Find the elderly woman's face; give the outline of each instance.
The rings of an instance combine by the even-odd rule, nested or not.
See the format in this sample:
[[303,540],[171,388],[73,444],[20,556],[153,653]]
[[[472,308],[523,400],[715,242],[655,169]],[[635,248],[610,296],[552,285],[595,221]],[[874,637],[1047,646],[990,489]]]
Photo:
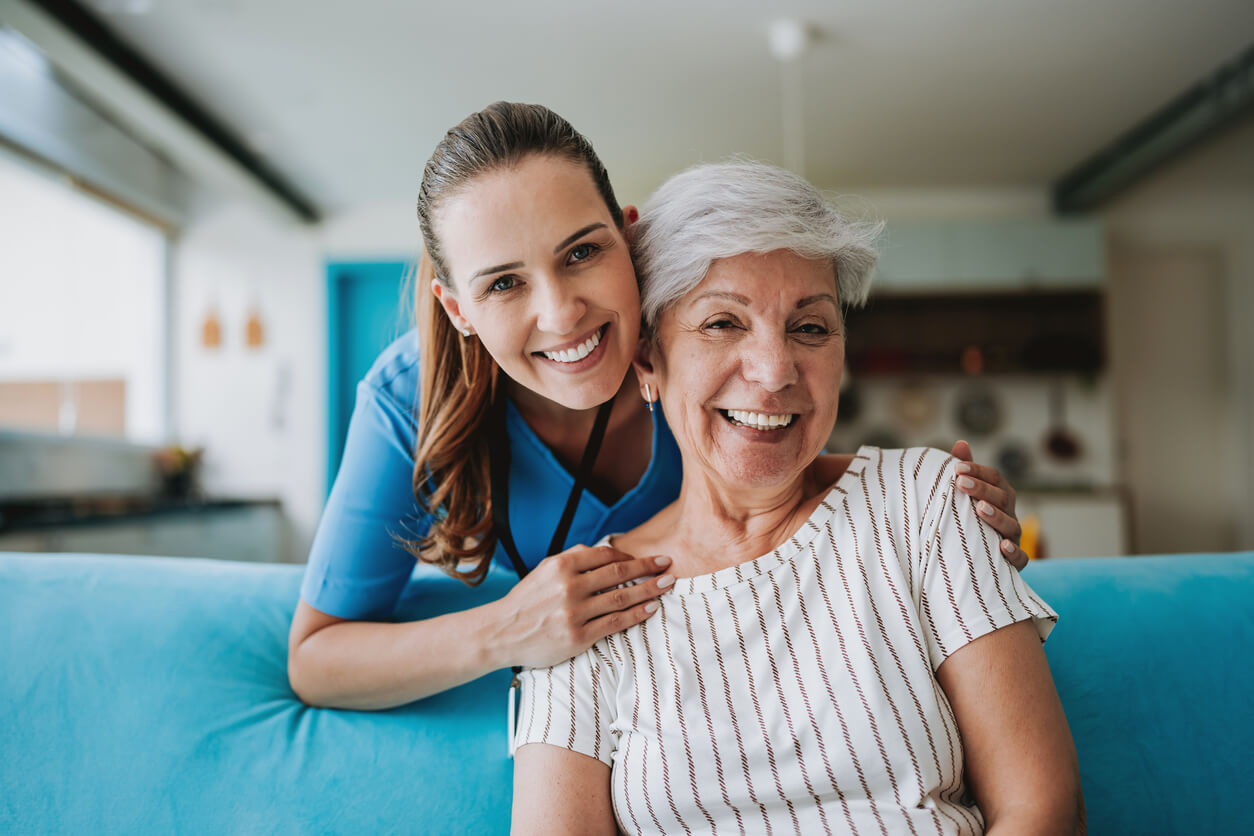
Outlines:
[[645,351],[644,375],[655,387],[688,467],[695,464],[723,481],[748,486],[779,485],[797,477],[822,450],[836,419],[844,347],[833,266],[829,263],[804,258],[786,249],[763,254],[745,254],[714,262],[703,281],[660,316],[655,343]]

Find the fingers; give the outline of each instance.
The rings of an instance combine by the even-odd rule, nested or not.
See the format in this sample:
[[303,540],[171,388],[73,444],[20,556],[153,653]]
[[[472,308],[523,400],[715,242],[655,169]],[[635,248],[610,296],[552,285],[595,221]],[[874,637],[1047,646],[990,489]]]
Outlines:
[[976,501],[983,500],[1000,510],[1009,513],[1013,512],[1013,502],[1007,492],[986,482],[974,478],[970,476],[958,476],[957,485],[959,491],[971,497]]
[[564,561],[571,570],[577,572],[586,572],[614,562],[620,562],[632,560],[633,556],[607,545],[592,547],[575,547],[550,559],[558,559]]
[[577,588],[587,595],[601,593],[637,579],[653,576],[665,571],[671,564],[671,558],[663,556],[653,556],[638,558],[628,556],[624,559],[616,559],[598,567],[584,571],[577,582]]
[[995,529],[1002,537],[1011,541],[1017,545],[1023,532],[1018,520],[984,500],[978,500],[976,504],[976,511],[979,517]]
[[969,443],[963,440],[960,440],[955,443],[951,453],[955,458],[965,462],[971,462],[973,458]]
[[964,461],[955,464],[955,472],[1000,488],[1008,488],[1009,484],[997,468],[968,461]]
[[601,639],[645,621],[659,609],[658,601],[652,600],[635,606],[630,609],[613,612],[589,621],[586,627],[585,638],[590,645]]
[[674,577],[670,574],[607,590],[589,597],[586,601],[582,616],[588,621],[616,612],[624,611],[652,601],[669,590],[674,582]]
[[1010,563],[1018,570],[1025,568],[1029,561],[1027,553],[1022,550],[1018,544],[1009,539],[1003,539],[999,545],[1001,552]]

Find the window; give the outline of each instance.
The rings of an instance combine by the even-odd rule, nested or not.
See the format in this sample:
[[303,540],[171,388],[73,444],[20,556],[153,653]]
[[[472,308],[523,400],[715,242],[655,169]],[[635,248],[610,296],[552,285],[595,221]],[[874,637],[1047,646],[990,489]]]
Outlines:
[[72,182],[12,154],[0,151],[0,427],[42,430],[62,433],[121,437],[140,442],[160,442],[166,433],[166,256],[167,240],[164,231],[75,187]]

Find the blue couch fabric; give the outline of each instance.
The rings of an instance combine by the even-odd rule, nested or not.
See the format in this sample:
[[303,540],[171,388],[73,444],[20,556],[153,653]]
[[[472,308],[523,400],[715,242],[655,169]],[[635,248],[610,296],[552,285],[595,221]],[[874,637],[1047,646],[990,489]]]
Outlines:
[[[301,579],[301,567],[181,559],[71,555],[0,555],[0,704],[7,710],[0,731],[0,834],[242,834],[507,833],[513,764],[506,756],[506,670],[448,692],[386,713],[306,708],[289,690],[286,675],[287,630]],[[1253,554],[1041,561],[1026,570],[1031,584],[1062,616],[1046,647],[1078,749],[1090,825],[1093,834],[1232,833],[1246,828],[1254,789],[1254,723],[1247,705],[1254,692],[1254,558]],[[406,590],[399,616],[408,620],[488,602],[506,593],[513,579],[501,570],[476,590],[434,573],[420,573]]]

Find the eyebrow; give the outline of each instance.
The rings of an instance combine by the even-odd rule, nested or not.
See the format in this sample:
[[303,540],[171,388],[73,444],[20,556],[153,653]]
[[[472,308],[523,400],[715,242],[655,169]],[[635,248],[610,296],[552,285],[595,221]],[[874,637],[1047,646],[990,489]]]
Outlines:
[[519,268],[523,266],[523,262],[517,261],[481,269],[472,274],[470,280],[470,282],[483,276],[500,272]]
[[[565,247],[592,231],[608,227],[604,222],[597,222],[585,226],[561,241],[553,250],[554,254],[559,253]],[[469,277],[471,281],[487,275],[520,268],[525,265],[521,260],[485,268],[478,270]]]
[[802,298],[795,306],[799,309],[818,302],[827,301],[839,309],[838,302],[834,295],[825,293]]
[[606,224],[602,222],[597,222],[588,225],[580,229],[559,243],[553,250],[554,254],[558,253],[564,248],[586,234],[597,229],[606,228]]
[[[750,300],[741,295],[723,291],[710,291],[698,297],[696,301],[708,298],[719,298],[731,301],[747,307],[750,306]],[[819,302],[826,301],[839,308],[836,298],[831,294],[824,293],[805,297],[797,302],[796,309],[800,309]]]

